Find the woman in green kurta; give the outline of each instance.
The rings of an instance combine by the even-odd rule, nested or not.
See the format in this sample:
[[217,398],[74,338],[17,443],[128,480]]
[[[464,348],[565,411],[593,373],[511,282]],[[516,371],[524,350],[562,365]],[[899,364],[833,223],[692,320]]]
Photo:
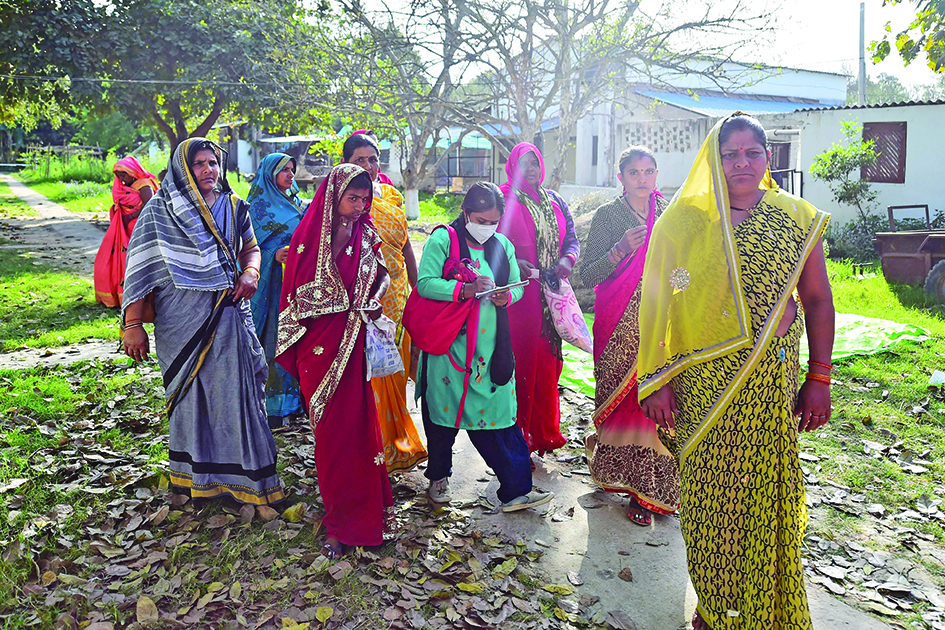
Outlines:
[[[498,495],[503,511],[511,512],[547,503],[554,494],[532,489],[529,450],[516,421],[517,407],[515,393],[514,366],[506,307],[522,297],[523,289],[519,287],[479,299],[478,323],[472,327],[476,312],[457,336],[446,355],[422,354],[418,376],[418,397],[422,397],[421,407],[429,454],[428,466],[425,475],[431,481],[428,493],[432,502],[445,503],[450,500],[448,482],[451,471],[452,446],[459,429],[467,429],[471,441],[486,462],[495,472],[500,484]],[[422,297],[442,301],[474,300],[477,293],[521,281],[514,248],[507,238],[495,232],[505,206],[502,192],[494,184],[480,183],[470,189],[463,201],[462,214],[448,229],[436,229],[425,245],[416,288]],[[460,256],[479,276],[475,282],[465,283],[443,277],[444,266],[450,254],[452,237],[458,240]],[[475,350],[467,386],[464,370],[470,333],[474,336]]]

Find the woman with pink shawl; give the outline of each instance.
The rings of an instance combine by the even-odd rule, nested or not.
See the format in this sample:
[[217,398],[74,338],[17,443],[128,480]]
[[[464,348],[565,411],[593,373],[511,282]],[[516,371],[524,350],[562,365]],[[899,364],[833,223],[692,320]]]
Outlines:
[[506,165],[507,182],[500,187],[505,195],[506,210],[497,230],[510,240],[515,249],[522,278],[542,279],[526,286],[523,298],[509,307],[512,343],[515,358],[516,392],[518,407],[517,420],[531,451],[548,452],[565,445],[566,440],[560,433],[560,410],[557,384],[563,367],[562,341],[555,328],[540,285],[553,276],[564,280],[568,277],[580,254],[580,247],[568,206],[558,193],[541,187],[545,173],[542,154],[534,144],[520,143],[513,148]]
[[110,211],[110,224],[95,259],[94,266],[95,299],[108,307],[116,307],[121,305],[126,265],[126,253],[133,227],[143,207],[158,189],[159,185],[154,175],[144,169],[137,159],[130,155],[116,162],[113,168],[114,177],[112,189],[113,204]]
[[593,417],[596,431],[584,439],[592,478],[605,491],[629,494],[630,502],[627,514],[633,523],[643,526],[651,524],[650,511],[667,515],[677,510],[679,499],[679,479],[674,458],[659,439],[656,424],[645,416],[638,401],[636,375],[637,357],[640,341],[638,318],[641,296],[641,282],[649,237],[656,219],[669,204],[655,189],[658,172],[655,156],[645,147],[630,147],[621,154],[618,164],[618,178],[623,185],[623,195],[597,209],[592,222],[580,275],[585,286],[596,287],[594,341],[596,407]]

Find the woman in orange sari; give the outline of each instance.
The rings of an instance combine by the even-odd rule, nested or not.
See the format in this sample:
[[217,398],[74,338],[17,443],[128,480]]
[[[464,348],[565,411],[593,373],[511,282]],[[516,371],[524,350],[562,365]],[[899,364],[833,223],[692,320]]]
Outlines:
[[381,251],[390,276],[391,285],[381,301],[384,314],[397,324],[396,338],[405,368],[404,372],[371,380],[384,444],[384,456],[388,473],[409,471],[427,459],[427,454],[406,405],[406,388],[408,375],[411,371],[411,338],[402,325],[403,312],[412,287],[416,285],[418,272],[416,260],[408,234],[402,195],[394,187],[379,180],[379,146],[370,132],[359,131],[349,137],[343,145],[343,161],[355,164],[368,171],[373,183],[373,201],[371,207],[371,217],[381,239]]
[[116,307],[121,305],[126,263],[126,253],[133,227],[143,207],[158,189],[159,185],[154,175],[144,169],[136,158],[129,156],[116,162],[113,168],[115,176],[112,188],[113,204],[110,210],[110,224],[95,259],[94,270],[95,300],[109,307]]

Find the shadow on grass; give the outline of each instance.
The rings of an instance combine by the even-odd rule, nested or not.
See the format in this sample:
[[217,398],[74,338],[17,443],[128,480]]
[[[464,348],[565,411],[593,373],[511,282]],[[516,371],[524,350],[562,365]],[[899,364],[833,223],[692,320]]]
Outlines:
[[945,320],[945,303],[939,301],[925,292],[923,286],[914,286],[902,284],[889,283],[890,290],[904,307],[917,310],[921,310],[936,318]]

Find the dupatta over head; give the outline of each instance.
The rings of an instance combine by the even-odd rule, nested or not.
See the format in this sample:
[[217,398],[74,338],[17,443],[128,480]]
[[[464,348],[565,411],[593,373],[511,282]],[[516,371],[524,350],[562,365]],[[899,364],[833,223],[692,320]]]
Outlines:
[[[156,191],[159,187],[156,177],[145,169],[134,156],[128,156],[116,162],[113,167],[113,173],[116,175],[113,182],[112,191],[113,202],[123,213],[130,213],[140,209],[143,205],[138,190],[147,185]],[[130,186],[125,185],[117,175],[119,172],[126,173],[136,181]]]
[[[360,311],[381,308],[380,302],[371,299],[371,290],[382,266],[378,252],[381,244],[369,214],[370,204],[354,224],[349,246],[333,261],[331,247],[333,215],[341,197],[354,178],[367,171],[354,164],[345,163],[334,167],[322,183],[291,241],[283,282],[276,353],[278,363],[297,379],[313,379],[317,384],[309,402],[310,421],[314,425],[320,419],[327,400],[334,394],[352,352],[355,348],[363,321]],[[313,335],[315,361],[301,378],[299,367],[299,342],[307,335]]]
[[719,151],[719,135],[726,118],[717,123],[704,142],[685,182],[655,226],[650,239],[643,280],[643,298],[640,309],[639,397],[641,401],[668,383],[688,367],[729,354],[743,348],[754,347],[749,358],[714,403],[708,416],[681,452],[683,458],[714,424],[752,370],[773,336],[785,308],[795,288],[808,256],[821,236],[830,217],[801,198],[780,190],[768,173],[761,183],[765,201],[784,212],[806,237],[789,281],[782,289],[775,307],[761,331],[753,331],[742,283],[740,259],[736,245],[727,188]]
[[259,271],[260,278],[257,290],[251,303],[254,323],[258,334],[261,338],[270,307],[269,284],[276,250],[289,245],[292,235],[301,221],[304,212],[297,197],[299,189],[294,180],[290,189],[284,192],[276,185],[275,178],[289,162],[295,163],[295,158],[283,153],[272,153],[261,160],[247,198],[250,205],[249,213],[253,223],[255,235],[263,254]]
[[[545,170],[542,153],[534,144],[524,142],[516,145],[511,151],[505,167],[508,181],[499,186],[506,198],[506,209],[500,224],[499,232],[509,237],[516,249],[516,257],[528,260],[543,269],[555,268],[561,254],[561,247],[565,234],[565,227],[556,216],[562,214],[556,202],[541,186],[545,175]],[[520,158],[531,152],[537,157],[540,167],[540,176],[537,189],[527,182],[519,164]]]
[[[172,283],[178,289],[216,291],[232,288],[238,270],[236,244],[240,236],[237,229],[231,230],[229,241],[219,230],[208,206],[198,188],[188,161],[189,151],[194,144],[210,146],[220,164],[219,188],[221,196],[228,197],[232,224],[235,220],[236,205],[240,200],[233,194],[226,177],[226,151],[216,144],[204,138],[194,137],[182,141],[172,154],[168,170],[160,189],[150,200],[139,217],[129,243],[123,308],[146,297],[154,289]],[[251,247],[256,244],[255,239],[242,247]]]

